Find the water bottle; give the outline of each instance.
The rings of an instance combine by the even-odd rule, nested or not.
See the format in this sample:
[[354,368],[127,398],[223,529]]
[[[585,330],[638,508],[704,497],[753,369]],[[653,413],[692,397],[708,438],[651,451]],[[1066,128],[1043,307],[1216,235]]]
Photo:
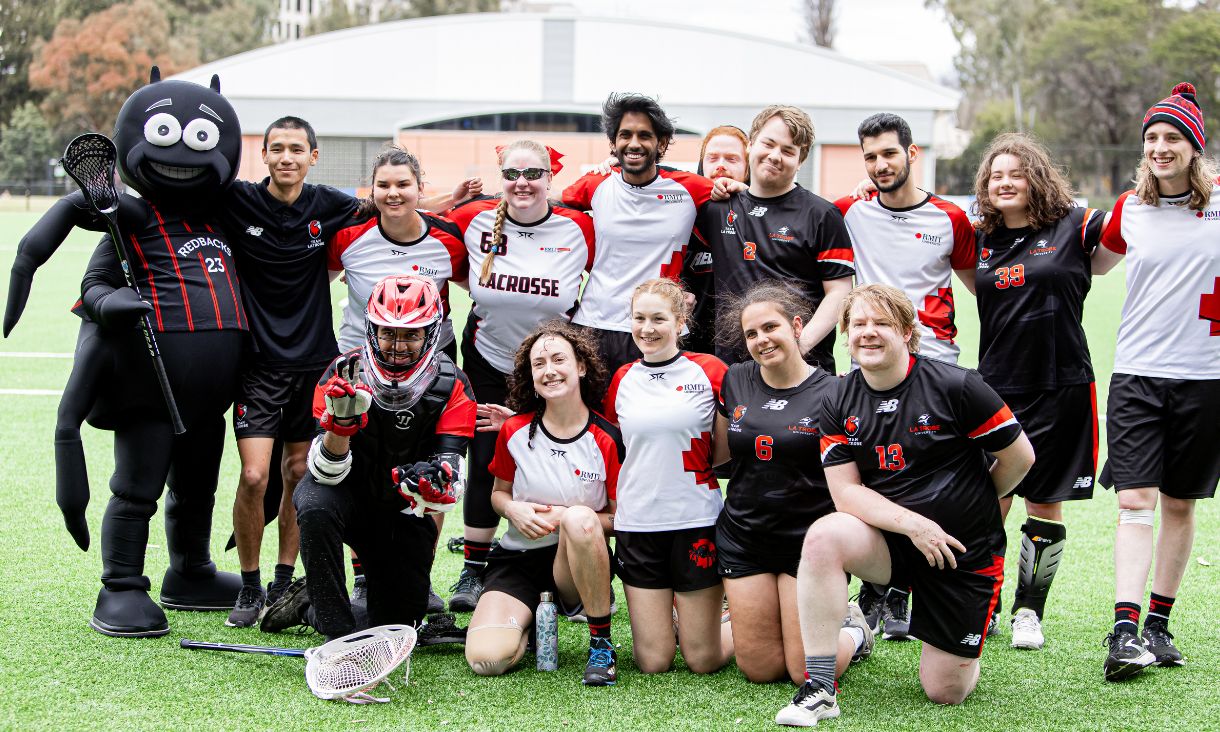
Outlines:
[[558,639],[557,608],[554,602],[552,592],[543,592],[535,613],[536,643],[536,657],[537,671],[556,671],[558,667]]

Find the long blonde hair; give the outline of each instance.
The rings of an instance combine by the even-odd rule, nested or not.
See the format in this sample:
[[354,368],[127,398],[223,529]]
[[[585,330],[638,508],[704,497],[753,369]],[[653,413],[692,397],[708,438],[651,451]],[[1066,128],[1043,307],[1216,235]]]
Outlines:
[[[1217,180],[1217,170],[1215,164],[1201,153],[1196,151],[1189,168],[1190,180],[1190,197],[1187,206],[1193,210],[1202,211],[1209,205],[1212,192]],[[1158,181],[1152,172],[1146,157],[1142,157],[1138,166],[1134,180],[1136,197],[1143,203],[1155,206],[1159,204],[1160,196]]]
[[[507,215],[508,197],[502,195],[500,200],[495,210],[495,218],[491,235],[490,248],[480,270],[479,279],[479,284],[486,287],[492,278],[495,257],[499,248],[505,219]],[[519,149],[525,149],[537,155],[543,169],[550,175],[551,163],[550,154],[545,146],[533,140],[523,139],[514,142],[506,146],[498,153],[498,165],[503,166],[505,160],[512,151]]]

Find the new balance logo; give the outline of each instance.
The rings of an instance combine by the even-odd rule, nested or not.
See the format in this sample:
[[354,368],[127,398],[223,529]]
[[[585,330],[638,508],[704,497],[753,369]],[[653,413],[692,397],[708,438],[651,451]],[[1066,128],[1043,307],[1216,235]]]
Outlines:
[[889,400],[883,400],[878,405],[875,413],[892,413],[897,411],[899,400],[897,399],[893,399]]
[[557,449],[551,448],[551,452],[552,456],[562,458],[566,456],[566,451]]
[[246,229],[246,233],[252,236],[257,237],[261,236],[264,230],[263,228],[251,225]]
[[775,399],[771,399],[760,408],[775,411],[782,411],[788,403],[788,400]]
[[765,215],[768,209],[767,207],[757,206],[750,210],[747,215],[755,217],[761,217]]
[[960,642],[962,645],[975,646],[975,647],[979,646],[982,640],[982,634],[967,634]]
[[1077,478],[1074,482],[1073,488],[1078,489],[1083,489],[1090,488],[1093,483],[1093,476],[1083,476]]
[[650,381],[665,380],[665,372],[658,372],[649,374]]

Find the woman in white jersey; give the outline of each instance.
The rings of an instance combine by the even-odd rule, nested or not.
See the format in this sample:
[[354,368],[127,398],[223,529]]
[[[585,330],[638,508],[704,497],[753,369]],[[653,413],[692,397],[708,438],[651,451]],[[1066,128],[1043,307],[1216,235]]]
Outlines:
[[711,466],[727,457],[714,460],[712,433],[725,365],[713,356],[682,351],[677,340],[688,315],[683,290],[670,279],[649,279],[636,288],[631,299],[632,336],[643,357],[618,369],[606,394],[604,414],[619,425],[627,451],[620,478],[618,504],[615,520],[616,570],[625,587],[631,619],[634,663],[645,673],[659,673],[671,668],[675,654],[675,639],[670,620],[676,607],[679,640],[687,667],[697,673],[710,673],[722,667],[733,653],[729,624],[721,624],[722,583],[717,573],[715,525],[723,500]]
[[516,353],[509,404],[520,413],[508,419],[498,432],[491,469],[496,478],[492,501],[496,513],[507,518],[511,527],[488,559],[484,588],[467,631],[465,655],[473,671],[480,675],[502,675],[524,655],[535,607],[542,592],[551,592],[565,614],[587,613],[590,633],[589,658],[582,681],[587,685],[610,685],[616,681],[616,656],[610,636],[611,574],[607,538],[612,530],[616,488],[623,448],[618,429],[594,411],[607,375],[597,356],[597,345],[590,335],[561,319],[547,322],[528,335]]
[[[514,355],[521,343],[540,323],[555,318],[569,319],[577,306],[583,273],[589,269],[594,253],[594,227],[588,214],[547,201],[553,175],[559,171],[558,154],[532,140],[520,140],[498,150],[503,196],[479,198],[451,210],[448,216],[462,232],[472,274],[468,287],[474,302],[462,338],[462,363],[480,404],[505,404]],[[493,479],[488,469],[496,443],[495,432],[478,432],[471,444],[468,489],[463,501],[465,564],[449,599],[449,609],[458,613],[474,610],[481,591],[481,576],[499,520],[491,502]]]
[[[1108,460],[1100,481],[1118,491],[1119,519],[1115,542],[1116,605],[1113,632],[1107,637],[1109,652],[1103,666],[1106,679],[1114,681],[1134,675],[1149,665],[1176,666],[1186,663],[1168,630],[1169,617],[1190,557],[1195,528],[1195,501],[1214,497],[1220,473],[1220,309],[1220,199],[1215,166],[1203,156],[1205,141],[1204,120],[1191,83],[1176,85],[1169,97],[1150,107],[1143,120],[1143,155],[1137,173],[1135,188],[1119,197],[1102,241],[1106,269],[1126,257],[1127,296],[1122,311],[1107,409]],[[1148,613],[1141,634],[1138,625],[1144,590],[1153,558],[1155,512],[1159,502],[1161,517]]]

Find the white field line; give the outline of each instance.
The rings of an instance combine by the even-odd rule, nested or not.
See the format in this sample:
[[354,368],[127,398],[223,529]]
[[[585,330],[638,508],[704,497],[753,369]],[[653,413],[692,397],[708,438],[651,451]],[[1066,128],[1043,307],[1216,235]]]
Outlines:
[[0,351],[0,357],[43,359],[72,359],[75,355],[72,353],[40,352],[8,352]]
[[61,396],[63,392],[60,390],[36,389],[14,389],[0,388],[0,395],[25,396]]

